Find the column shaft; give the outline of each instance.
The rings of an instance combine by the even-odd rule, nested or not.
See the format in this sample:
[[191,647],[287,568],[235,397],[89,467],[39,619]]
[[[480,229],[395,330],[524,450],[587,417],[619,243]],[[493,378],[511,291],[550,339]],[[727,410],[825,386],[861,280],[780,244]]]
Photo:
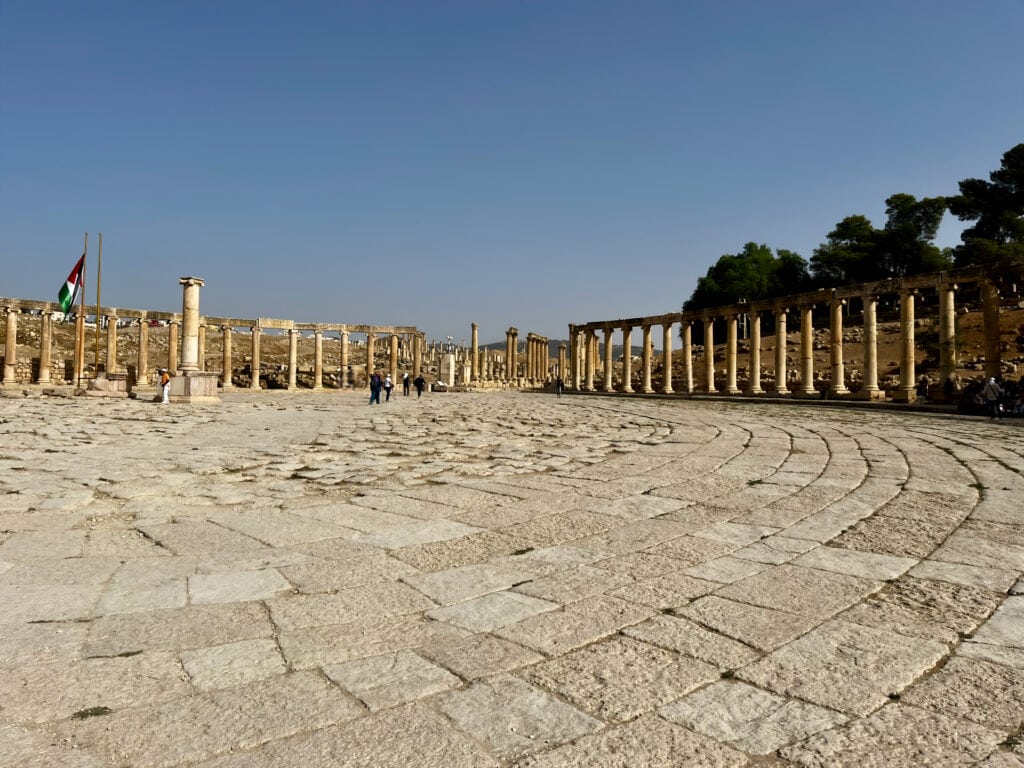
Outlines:
[[369,386],[369,380],[375,370],[375,365],[374,356],[376,340],[376,335],[372,333],[366,333],[366,374],[367,386]]
[[749,372],[748,395],[758,395],[763,393],[761,382],[761,316],[759,311],[754,311],[749,314],[750,332]]
[[471,352],[472,356],[471,363],[471,381],[476,382],[481,376],[479,364],[478,323],[471,323]]
[[2,383],[6,385],[12,385],[16,383],[17,345],[17,333],[18,311],[17,307],[6,307],[5,316],[6,322],[4,367]]
[[738,315],[735,313],[731,313],[726,317],[727,325],[727,338],[726,351],[727,373],[726,394],[738,394],[740,391],[737,384],[737,369],[738,365],[737,360]]
[[651,325],[642,325],[642,378],[641,391],[646,394],[653,393],[653,388],[651,382],[652,354]]
[[955,343],[955,294],[956,286],[952,284],[938,285],[939,305],[939,367],[940,381],[943,385],[955,372],[957,365]]
[[149,321],[143,318],[138,321],[138,328],[139,332],[138,337],[137,362],[136,384],[149,385],[148,358],[148,349]]
[[232,329],[228,326],[222,326],[222,367],[221,380],[222,388],[226,390],[233,388],[232,376],[233,372],[232,347]]
[[51,383],[52,379],[52,313],[44,310],[41,315],[39,371],[36,383],[45,384]]
[[1002,372],[1001,363],[1001,353],[999,317],[999,295],[997,287],[991,282],[985,281],[981,285],[983,317],[985,360],[984,367],[986,377],[1000,377]]
[[915,320],[914,293],[909,290],[900,295],[901,356],[900,383],[895,398],[902,402],[912,402],[916,401],[915,346],[914,324]]
[[313,389],[318,390],[323,389],[323,332],[319,329],[315,329],[314,334],[314,380]]
[[634,391],[631,384],[632,373],[631,334],[631,327],[625,325],[622,330],[623,346],[622,369],[622,376],[623,382],[622,391],[625,393],[631,393]]
[[672,371],[672,323],[667,322],[663,324],[663,373],[662,394],[670,394],[673,392]]
[[252,352],[251,357],[251,374],[250,389],[256,390],[260,390],[260,374],[261,370],[260,359],[260,340],[261,332],[259,327],[253,327],[251,330]]
[[293,328],[288,330],[289,339],[288,368],[288,373],[287,388],[294,391],[297,387],[297,354],[299,331]]
[[816,394],[814,378],[813,353],[813,327],[812,306],[801,307],[801,394]]
[[603,388],[605,392],[610,392],[614,391],[613,382],[613,329],[607,326],[604,330],[604,377]]
[[693,360],[692,329],[693,323],[689,320],[684,320],[682,324],[683,338],[684,385],[686,392],[690,394],[694,393]]
[[710,394],[716,392],[715,379],[714,354],[714,327],[715,321],[713,317],[708,316],[704,318],[704,350],[705,364],[706,384],[705,391]]
[[114,314],[107,316],[106,350],[105,367],[106,373],[118,373],[117,358],[117,339],[118,317]]
[[788,356],[787,352],[788,340],[787,323],[788,309],[780,307],[775,308],[776,330],[775,371],[775,394],[779,396],[789,394],[787,383]]
[[843,350],[843,308],[846,302],[842,300],[834,300],[830,307],[831,318],[830,327],[830,353],[831,371],[830,394],[834,396],[845,394],[849,391],[845,385],[845,374]]
[[864,295],[863,300],[863,339],[864,371],[863,384],[861,390],[869,399],[874,398],[879,391],[878,382],[877,347],[877,297],[873,295]]
[[168,372],[173,376],[177,373],[178,369],[179,335],[179,320],[171,320],[168,325],[168,340],[167,367]]

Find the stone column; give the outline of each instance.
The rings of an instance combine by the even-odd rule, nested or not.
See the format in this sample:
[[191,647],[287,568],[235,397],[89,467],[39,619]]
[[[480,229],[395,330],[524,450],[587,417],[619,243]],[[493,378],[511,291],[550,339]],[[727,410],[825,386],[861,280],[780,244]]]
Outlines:
[[789,394],[787,383],[787,371],[788,365],[787,356],[788,339],[787,324],[788,308],[782,307],[775,307],[776,331],[775,370],[775,395],[782,396]]
[[233,388],[233,383],[232,379],[233,371],[232,338],[232,328],[229,326],[222,326],[222,368],[221,379],[222,389],[228,390]]
[[314,330],[314,377],[313,390],[319,390],[323,389],[323,331],[318,328]]
[[693,321],[685,318],[682,322],[684,377],[684,387],[686,392],[690,394],[694,393],[693,362],[693,354],[692,333]]
[[877,308],[878,298],[874,295],[866,295],[862,297],[863,303],[863,343],[864,367],[863,384],[861,388],[862,397],[873,399],[879,397],[877,354]]
[[735,313],[731,313],[726,317],[727,327],[726,360],[727,369],[726,394],[739,394],[740,391],[737,385],[737,361],[738,315]]
[[422,360],[422,350],[426,340],[416,335],[413,340],[413,369],[411,374],[414,379],[421,374]]
[[509,363],[511,372],[510,377],[511,381],[515,382],[519,379],[518,350],[518,330],[515,328],[511,328],[511,344],[510,349],[511,353]]
[[1002,372],[1001,365],[1001,352],[999,320],[999,294],[995,283],[985,281],[980,284],[982,304],[983,317],[985,360],[984,369],[986,377],[1000,377]]
[[813,305],[807,305],[801,308],[801,393],[805,395],[816,394],[814,379],[813,356],[813,320],[812,315]]
[[579,352],[579,341],[577,329],[575,325],[569,324],[569,336],[570,346],[569,350],[570,370],[568,379],[566,381],[566,387],[576,390],[580,389],[579,362],[578,356]]
[[654,392],[651,382],[652,354],[652,349],[651,326],[644,323],[642,326],[642,368],[641,391],[647,395]]
[[845,385],[845,375],[843,349],[843,308],[846,303],[843,299],[833,299],[830,308],[831,317],[830,328],[830,349],[831,379],[829,391],[831,396],[846,395],[849,391]]
[[614,391],[613,382],[613,329],[609,326],[603,329],[604,335],[604,376],[603,389],[606,393]]
[[398,380],[398,354],[399,338],[397,334],[391,334],[390,339],[389,370],[392,380],[393,386],[397,386]]
[[471,381],[475,382],[480,379],[479,356],[478,331],[478,323],[471,323],[471,352],[472,356],[471,363]]
[[375,371],[374,350],[376,342],[376,335],[369,331],[366,335],[366,371],[367,387],[370,378]]
[[117,337],[118,317],[115,312],[106,316],[107,321],[105,371],[108,373],[118,373],[117,358]]
[[297,387],[297,354],[299,331],[294,328],[288,329],[289,343],[287,388],[294,391]]
[[350,383],[348,378],[349,358],[349,333],[346,329],[339,332],[340,342],[340,368],[339,372],[340,380],[340,388],[344,389],[348,387]]
[[198,335],[198,360],[199,370],[206,371],[206,337],[207,327],[205,322],[199,324]]
[[622,377],[623,381],[622,390],[625,393],[631,393],[634,391],[631,385],[632,365],[631,342],[631,332],[632,328],[629,326],[623,326],[622,331],[623,347],[622,370]]
[[254,326],[251,330],[252,338],[251,375],[250,389],[256,390],[260,390],[260,340],[261,332],[259,327]]
[[52,380],[51,368],[52,364],[52,313],[48,311],[43,311],[41,315],[39,373],[37,379],[37,383],[42,384],[49,384]]
[[169,374],[175,375],[178,370],[179,332],[180,321],[174,318],[168,322],[168,340],[167,367]]
[[564,386],[568,378],[566,374],[567,349],[565,343],[561,342],[559,345],[558,364],[558,373],[557,378],[562,379]]
[[939,367],[940,383],[944,384],[955,372],[957,365],[955,342],[955,293],[957,286],[951,282],[937,286],[939,301]]
[[915,348],[915,336],[914,329],[915,317],[914,296],[915,292],[911,290],[904,290],[900,295],[901,362],[899,387],[894,395],[894,399],[901,402],[912,402],[916,401]]
[[505,367],[505,380],[510,383],[513,375],[511,366],[512,354],[512,330],[510,327],[506,332],[506,337],[505,358],[506,362]]
[[180,368],[182,372],[199,370],[199,290],[205,284],[202,279],[195,277],[183,277],[178,281],[183,287],[182,336],[182,358]]
[[5,354],[2,384],[7,385],[16,385],[17,343],[17,328],[18,308],[9,305],[5,310],[6,327],[5,342]]
[[662,394],[673,394],[672,379],[672,322],[663,322],[663,375]]
[[149,321],[143,317],[137,321],[138,325],[139,335],[138,340],[136,385],[149,385],[148,372],[148,347]]
[[715,379],[714,354],[714,327],[715,319],[710,316],[705,316],[704,321],[704,350],[706,379],[707,379],[705,392],[710,394],[716,392]]
[[761,384],[761,316],[760,311],[754,310],[749,313],[750,332],[749,373],[749,380],[747,392],[750,395],[759,395],[764,393]]

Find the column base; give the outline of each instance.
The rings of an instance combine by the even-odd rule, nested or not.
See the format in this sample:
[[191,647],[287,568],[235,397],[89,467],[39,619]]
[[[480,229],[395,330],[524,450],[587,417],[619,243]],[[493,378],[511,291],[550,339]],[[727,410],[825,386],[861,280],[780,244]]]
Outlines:
[[761,396],[765,394],[763,389],[757,388],[759,389],[753,389],[747,390],[745,394],[749,396]]
[[841,397],[846,396],[850,394],[850,390],[845,387],[840,388],[831,388],[827,391],[830,397]]
[[893,395],[893,402],[909,403],[917,402],[916,390],[896,390]]
[[674,390],[670,387],[668,388],[664,388],[661,390],[661,394],[669,395],[670,394],[674,394]]
[[732,387],[727,389],[726,387],[725,394],[732,395],[737,395],[743,392],[737,387]]
[[652,394],[656,391],[651,387],[645,387],[640,390],[644,394]]
[[868,390],[861,389],[854,393],[853,398],[859,400],[883,400],[887,397],[885,391],[880,389]]
[[171,378],[169,398],[170,403],[219,403],[220,399],[217,394],[217,384],[220,377],[219,373],[196,371],[187,371]]
[[786,397],[791,394],[788,388],[781,388],[773,391],[773,395],[777,397]]

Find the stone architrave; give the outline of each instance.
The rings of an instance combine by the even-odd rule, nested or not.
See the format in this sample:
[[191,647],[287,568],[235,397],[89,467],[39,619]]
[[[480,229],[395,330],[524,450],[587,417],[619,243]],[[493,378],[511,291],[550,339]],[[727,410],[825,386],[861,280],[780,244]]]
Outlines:
[[673,324],[670,320],[663,323],[663,359],[662,363],[663,373],[662,394],[673,394],[672,369],[672,328]]
[[749,342],[750,346],[749,359],[749,380],[747,394],[752,395],[759,395],[764,393],[761,384],[761,314],[759,310],[753,310],[749,313],[750,333]]
[[232,352],[232,328],[229,326],[222,326],[222,341],[223,345],[222,364],[221,382],[222,388],[226,390],[233,388],[232,375],[233,371]]
[[1001,377],[1002,371],[999,319],[999,293],[995,284],[989,281],[982,281],[981,286],[981,293],[983,317],[985,360],[984,369],[986,377]]
[[693,321],[685,318],[682,322],[684,377],[684,389],[689,394],[694,393],[693,360],[693,346],[692,339]]
[[738,313],[732,312],[726,317],[727,327],[726,360],[727,366],[726,394],[740,394],[737,382],[737,359]]
[[298,344],[299,330],[292,328],[288,330],[289,343],[288,372],[287,388],[294,391],[297,387],[297,374]]
[[7,385],[14,385],[16,381],[17,349],[17,334],[18,308],[14,306],[7,306],[5,312],[5,318],[6,322],[4,366],[2,384]]
[[813,305],[804,305],[801,309],[801,395],[816,395],[814,377],[813,342],[813,319],[812,315]]
[[915,290],[904,290],[900,297],[900,338],[901,352],[900,381],[899,386],[894,394],[894,400],[901,402],[914,402],[916,398],[915,363],[915,336],[914,332],[915,314]]
[[833,299],[830,308],[831,315],[830,330],[830,347],[831,379],[829,391],[832,396],[847,395],[849,391],[845,385],[845,374],[843,352],[843,311],[846,301],[842,299]]
[[788,308],[779,306],[775,308],[776,333],[775,366],[775,395],[782,396],[789,394],[787,383],[788,353],[787,355],[788,337],[787,326]]
[[141,318],[137,321],[138,325],[137,372],[135,386],[141,386],[148,385],[149,381],[148,376],[148,347],[149,323],[146,318]]
[[716,392],[715,379],[714,354],[715,347],[714,340],[714,330],[715,318],[712,316],[704,316],[704,350],[706,381],[706,393],[711,394]]
[[117,339],[118,317],[115,311],[106,316],[107,325],[106,344],[105,371],[110,374],[118,372],[117,359]]
[[862,297],[863,307],[863,343],[864,369],[863,382],[858,396],[862,399],[878,399],[884,397],[884,392],[879,390],[878,381],[877,348],[877,310],[878,296],[871,294],[867,294]]
[[641,391],[646,394],[653,393],[651,374],[652,362],[652,349],[651,326],[645,323],[642,327],[642,368]]
[[179,332],[180,321],[176,319],[171,319],[168,324],[168,336],[167,369],[170,374],[174,375],[178,370]]
[[182,357],[179,374],[171,378],[170,391],[170,402],[176,403],[218,402],[217,391],[218,374],[199,370],[199,298],[200,288],[206,283],[199,277],[182,277],[179,281],[183,288],[182,333]]
[[323,389],[323,331],[318,328],[314,330],[314,377],[313,390],[319,390]]
[[44,310],[41,316],[39,372],[36,383],[43,384],[51,383],[52,379],[51,369],[52,365],[52,313]]
[[632,352],[631,335],[632,327],[627,325],[622,327],[623,350],[622,357],[622,391],[625,393],[631,393],[634,391],[631,384],[632,378]]
[[251,330],[252,349],[251,362],[251,374],[250,389],[256,390],[260,390],[260,374],[261,370],[260,357],[260,343],[261,331],[258,326],[254,326]]

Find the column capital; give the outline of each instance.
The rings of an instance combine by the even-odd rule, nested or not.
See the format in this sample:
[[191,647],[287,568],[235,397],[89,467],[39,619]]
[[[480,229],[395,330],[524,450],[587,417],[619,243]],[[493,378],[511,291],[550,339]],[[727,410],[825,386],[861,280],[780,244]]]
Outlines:
[[205,282],[203,278],[186,276],[179,278],[179,284],[185,286],[196,286],[201,287],[205,286]]

